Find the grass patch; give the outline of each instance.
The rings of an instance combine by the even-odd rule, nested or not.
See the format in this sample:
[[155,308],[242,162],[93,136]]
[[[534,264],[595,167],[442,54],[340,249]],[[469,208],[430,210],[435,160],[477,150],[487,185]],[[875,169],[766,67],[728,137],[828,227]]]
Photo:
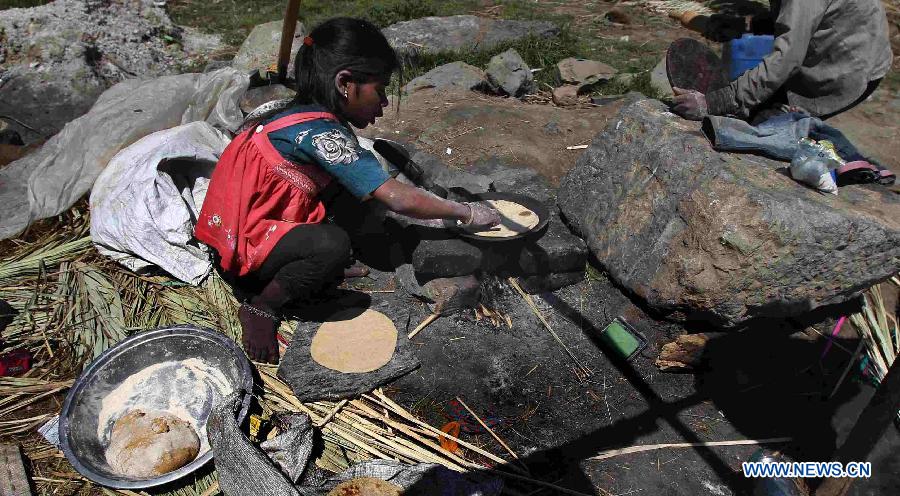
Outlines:
[[0,0],[0,10],[3,10],[15,8],[28,8],[42,5],[50,3],[53,0]]
[[[397,22],[428,16],[439,16],[466,13],[478,8],[479,2],[475,0],[310,0],[301,2],[299,17],[308,29],[331,17],[344,16],[360,17],[369,20],[381,28]],[[236,0],[219,0],[212,9],[208,2],[199,2],[195,0],[175,0],[168,3],[168,12],[175,23],[199,28],[207,32],[222,35],[225,42],[234,47],[239,46],[255,25],[282,19],[286,5],[285,0],[255,0],[252,5]]]
[[484,69],[492,57],[508,49],[515,49],[532,69],[540,69],[535,74],[535,82],[540,90],[551,90],[558,85],[556,65],[560,60],[570,57],[591,58],[607,63],[622,72],[636,74],[628,81],[620,80],[597,86],[592,93],[596,95],[614,95],[637,91],[651,97],[657,97],[657,92],[650,83],[650,72],[664,52],[666,45],[662,43],[640,45],[628,42],[586,38],[573,30],[568,24],[563,24],[559,36],[554,38],[530,37],[503,43],[487,50],[469,50],[420,54],[414,60],[404,60],[404,78],[405,82],[417,77],[438,66],[456,61],[460,61]]
[[[510,48],[516,49],[531,68],[540,69],[535,75],[539,89],[546,90],[556,85],[555,63],[567,57],[595,58],[609,64],[623,72],[639,72],[648,70],[654,66],[665,47],[655,44],[640,45],[624,41],[606,40],[575,32],[568,25],[569,18],[557,16],[550,18],[532,2],[516,0],[497,3],[490,11],[502,18],[552,20],[562,27],[559,37],[550,39],[535,37],[504,43],[488,50],[469,50],[420,55],[414,60],[406,60],[404,66],[404,83],[440,65],[456,61],[461,61],[483,69],[492,57]],[[362,17],[381,27],[421,17],[466,14],[486,9],[480,0],[309,0],[301,3],[300,20],[309,28],[331,17],[340,16]],[[194,0],[170,0],[167,8],[174,22],[222,35],[225,42],[234,49],[240,45],[255,25],[284,18],[285,0],[257,0],[252,7],[236,0],[219,0],[212,9],[208,3]],[[646,94],[650,91],[649,78],[642,75],[625,84],[612,85],[596,90],[598,94],[613,94],[636,90]]]
[[890,72],[887,74],[882,82],[881,87],[883,89],[896,92],[900,91],[900,68],[892,68]]

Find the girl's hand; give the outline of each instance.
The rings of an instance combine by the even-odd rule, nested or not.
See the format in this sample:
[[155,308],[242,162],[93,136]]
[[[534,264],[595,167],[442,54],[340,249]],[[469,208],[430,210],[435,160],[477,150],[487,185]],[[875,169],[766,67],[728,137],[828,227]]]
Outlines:
[[499,212],[486,202],[468,202],[463,204],[470,208],[470,215],[467,221],[460,223],[464,229],[475,232],[485,230],[500,224],[501,220]]

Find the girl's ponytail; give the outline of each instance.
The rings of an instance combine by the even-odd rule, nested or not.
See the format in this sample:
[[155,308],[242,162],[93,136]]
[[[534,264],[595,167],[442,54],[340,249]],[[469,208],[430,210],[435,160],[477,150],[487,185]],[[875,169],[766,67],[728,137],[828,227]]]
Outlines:
[[333,113],[338,111],[342,96],[338,92],[334,84],[335,75],[342,70],[349,70],[355,82],[365,82],[374,78],[389,76],[394,72],[402,70],[395,52],[379,29],[368,21],[352,18],[333,18],[319,25],[308,34],[297,53],[295,61],[295,79],[297,83],[297,93],[295,104],[320,104]]

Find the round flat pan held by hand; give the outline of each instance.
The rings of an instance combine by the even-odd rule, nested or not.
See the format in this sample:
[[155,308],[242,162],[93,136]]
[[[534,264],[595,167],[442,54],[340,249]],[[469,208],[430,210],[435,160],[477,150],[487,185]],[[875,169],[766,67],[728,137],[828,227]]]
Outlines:
[[541,202],[528,196],[511,193],[501,192],[489,192],[478,194],[470,194],[470,201],[504,200],[518,204],[524,207],[537,216],[537,222],[528,232],[521,232],[513,236],[505,237],[494,237],[482,236],[475,233],[469,232],[459,227],[454,228],[459,235],[473,241],[486,242],[506,242],[528,238],[537,235],[543,231],[546,227],[550,220],[550,210]]
[[728,82],[724,65],[722,61],[709,47],[694,39],[683,38],[673,42],[667,50],[666,61],[667,77],[672,87],[698,91],[704,94],[726,86]]

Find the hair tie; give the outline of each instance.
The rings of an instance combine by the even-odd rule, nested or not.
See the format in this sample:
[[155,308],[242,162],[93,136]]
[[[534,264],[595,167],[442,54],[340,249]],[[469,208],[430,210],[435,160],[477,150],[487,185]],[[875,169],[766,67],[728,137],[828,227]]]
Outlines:
[[303,44],[306,46],[312,46],[314,42],[312,38],[310,36],[306,36],[303,40]]

